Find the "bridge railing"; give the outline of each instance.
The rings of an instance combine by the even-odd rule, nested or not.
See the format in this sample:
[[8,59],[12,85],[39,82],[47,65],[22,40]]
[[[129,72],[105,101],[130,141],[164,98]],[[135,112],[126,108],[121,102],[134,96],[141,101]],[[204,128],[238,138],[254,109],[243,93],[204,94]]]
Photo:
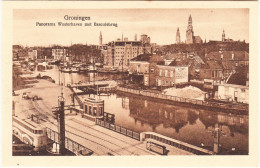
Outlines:
[[214,155],[214,152],[210,151],[206,149],[201,148],[194,145],[189,144],[185,142],[184,142],[174,139],[152,132],[141,132],[142,140],[148,139],[152,139],[159,142],[170,145],[183,150],[193,153],[197,155]]
[[140,139],[140,133],[136,132],[126,128],[113,124],[109,123],[110,122],[103,121],[99,119],[96,119],[96,125],[98,125],[113,131],[124,135],[137,140],[139,141]]
[[74,93],[75,98],[80,106],[80,108],[83,108],[83,104],[82,100],[78,97],[77,93]]
[[[88,151],[88,153],[93,153],[93,151],[82,145],[74,141],[69,138],[66,137],[65,140],[65,148],[69,150],[74,153],[77,153],[82,150]],[[46,130],[47,130],[47,134],[48,138],[52,140],[57,143],[59,143],[59,133],[47,127]]]

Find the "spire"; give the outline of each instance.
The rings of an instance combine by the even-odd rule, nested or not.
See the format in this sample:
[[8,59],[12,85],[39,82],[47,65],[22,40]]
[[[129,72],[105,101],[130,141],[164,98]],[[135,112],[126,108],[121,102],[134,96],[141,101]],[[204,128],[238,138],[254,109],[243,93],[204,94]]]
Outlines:
[[100,31],[99,41],[99,45],[102,45],[102,32]]
[[190,21],[192,21],[192,18],[190,13],[189,20]]
[[225,32],[223,28],[222,39],[222,41],[225,41]]
[[193,31],[192,20],[192,18],[190,14],[188,21],[188,28],[186,29]]
[[180,40],[180,36],[179,27],[177,28],[176,37],[176,44],[180,44],[181,43]]
[[135,41],[137,41],[137,34],[135,34]]
[[186,32],[186,44],[192,44],[194,41],[194,35],[192,23],[192,18],[190,14],[188,21],[188,24]]

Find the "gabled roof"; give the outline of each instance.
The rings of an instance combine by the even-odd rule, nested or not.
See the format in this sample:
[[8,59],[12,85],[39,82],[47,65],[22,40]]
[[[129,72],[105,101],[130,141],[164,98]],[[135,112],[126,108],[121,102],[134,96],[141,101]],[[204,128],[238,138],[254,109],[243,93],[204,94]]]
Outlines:
[[179,58],[183,58],[182,57],[187,55],[184,53],[169,53],[171,54],[167,54],[163,57],[168,60]]
[[143,54],[139,55],[136,57],[130,60],[133,61],[144,61],[149,62],[149,61],[152,56],[152,54]]
[[198,64],[205,64],[203,60],[202,60],[200,56],[195,55],[194,58],[195,62]]
[[[244,60],[248,61],[249,59],[249,54],[245,51],[222,51],[218,52],[210,52],[207,56],[209,59],[216,60]],[[232,59],[232,55],[234,55],[234,58]],[[223,54],[223,59],[221,59],[221,58]]]
[[224,69],[229,70],[230,70],[234,69],[235,65],[235,63],[234,62],[226,61],[222,61],[222,65]]
[[157,61],[157,65],[165,65],[165,61],[159,61],[158,63]]
[[223,69],[223,68],[222,64],[218,61],[210,60],[209,62],[208,60],[206,64],[201,66],[202,69]]
[[142,61],[151,63],[152,62],[156,62],[156,63],[164,61],[164,60],[161,56],[154,54],[142,54],[130,60],[133,61]]
[[199,36],[194,36],[195,43],[201,43],[202,41],[201,37]]

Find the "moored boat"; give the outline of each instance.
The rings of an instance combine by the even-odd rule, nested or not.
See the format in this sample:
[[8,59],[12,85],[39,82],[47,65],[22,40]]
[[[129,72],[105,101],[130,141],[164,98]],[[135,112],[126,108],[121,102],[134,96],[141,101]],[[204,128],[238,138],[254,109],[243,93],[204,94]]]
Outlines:
[[79,72],[79,69],[75,67],[71,68],[70,71],[71,73],[75,73]]
[[65,73],[70,73],[71,71],[71,69],[69,68],[63,68],[61,71]]

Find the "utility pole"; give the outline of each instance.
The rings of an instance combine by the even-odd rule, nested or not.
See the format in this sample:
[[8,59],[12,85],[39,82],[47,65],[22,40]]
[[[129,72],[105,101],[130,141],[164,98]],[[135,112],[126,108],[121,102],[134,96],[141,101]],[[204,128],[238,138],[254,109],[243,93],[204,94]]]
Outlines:
[[59,132],[60,136],[59,136],[60,152],[59,150],[60,155],[65,155],[65,120],[64,115],[65,117],[64,110],[65,99],[64,101],[63,93],[59,98],[58,100],[59,102],[59,113],[58,117],[59,121]]
[[213,152],[217,154],[219,153],[220,141],[220,134],[219,125],[220,124],[216,123],[214,132],[213,137],[214,135],[214,143]]

